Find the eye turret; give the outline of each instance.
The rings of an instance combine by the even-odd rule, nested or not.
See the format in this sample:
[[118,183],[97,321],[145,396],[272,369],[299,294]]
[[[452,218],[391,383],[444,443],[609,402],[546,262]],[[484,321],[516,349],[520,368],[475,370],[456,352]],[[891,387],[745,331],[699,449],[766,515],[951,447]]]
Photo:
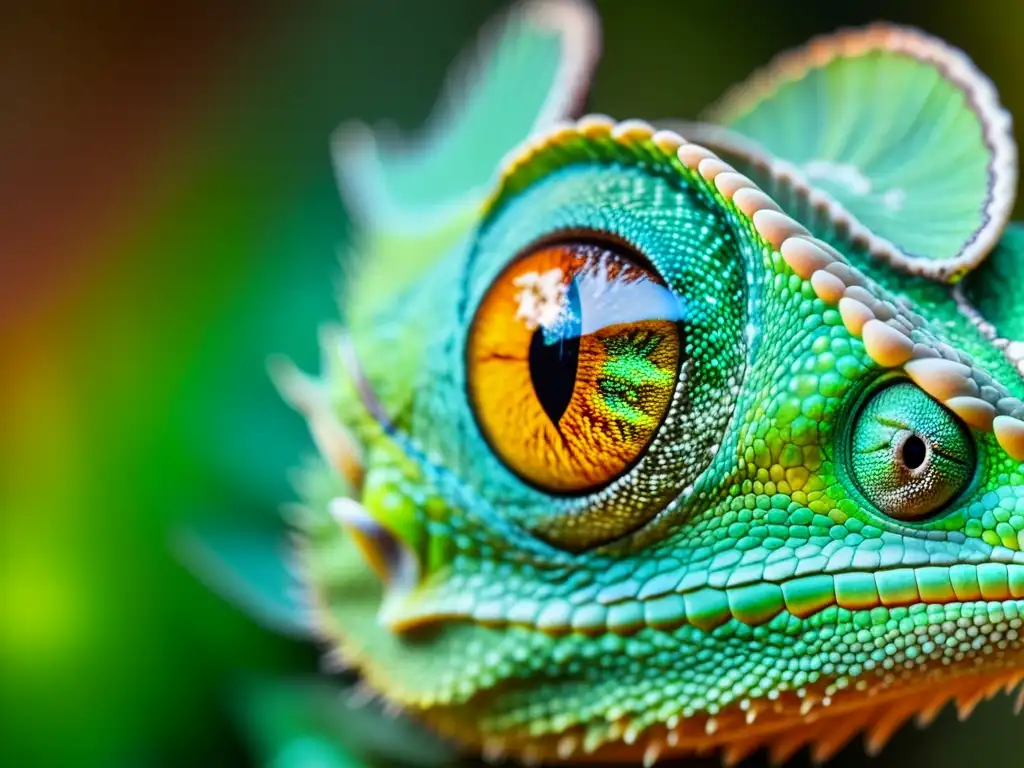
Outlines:
[[481,303],[471,326],[467,354],[470,399],[483,434],[502,461],[521,478],[547,492],[574,494],[599,489],[630,468],[644,452],[667,413],[679,374],[682,330],[679,300],[652,269],[618,250],[584,241],[541,246],[514,261],[493,283]]

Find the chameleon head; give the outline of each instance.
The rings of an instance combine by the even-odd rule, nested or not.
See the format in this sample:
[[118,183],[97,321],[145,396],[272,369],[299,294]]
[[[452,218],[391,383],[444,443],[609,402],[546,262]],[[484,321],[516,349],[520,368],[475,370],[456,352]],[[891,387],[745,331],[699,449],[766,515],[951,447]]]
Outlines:
[[[306,411],[326,462],[304,481],[300,555],[321,634],[359,665],[371,685],[445,733],[496,754],[655,760],[660,754],[723,747],[730,761],[764,745],[780,760],[807,744],[823,758],[863,729],[875,750],[909,716],[929,717],[952,699],[966,714],[978,700],[1024,680],[1024,383],[1019,343],[1005,338],[1024,311],[1022,291],[990,283],[994,274],[1024,277],[1024,237],[1006,226],[1016,180],[1016,152],[990,84],[958,53],[919,33],[887,26],[840,34],[776,64],[713,111],[717,125],[689,125],[695,144],[671,130],[596,116],[564,121],[592,64],[593,18],[580,4],[528,4],[488,37],[496,54],[426,149],[387,153],[364,132],[347,130],[338,141],[342,179],[364,228],[343,331],[325,333],[323,381],[282,372],[282,390]],[[798,138],[771,121],[783,104],[791,115],[829,67],[843,67],[853,94],[837,94],[857,134],[818,101]],[[891,94],[867,87],[889,65],[904,90]],[[937,114],[930,134],[915,122],[915,106]],[[505,111],[535,106],[518,124]],[[526,141],[499,162],[517,135]],[[886,99],[909,110],[873,108]]]

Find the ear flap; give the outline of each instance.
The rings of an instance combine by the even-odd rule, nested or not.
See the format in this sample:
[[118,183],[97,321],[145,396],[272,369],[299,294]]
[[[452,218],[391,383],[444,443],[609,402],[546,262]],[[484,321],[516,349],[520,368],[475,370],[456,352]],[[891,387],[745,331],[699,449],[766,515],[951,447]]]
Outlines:
[[980,320],[989,326],[996,344],[1002,347],[1005,354],[1016,367],[1020,374],[1024,376],[1024,224],[1012,224],[1007,230],[999,244],[979,267],[965,278],[961,286],[963,300],[976,309]]
[[415,220],[425,225],[436,221],[437,212],[470,200],[478,200],[503,156],[527,136],[573,114],[585,96],[597,52],[598,23],[588,7],[573,0],[536,0],[524,3],[485,27],[476,45],[464,53],[449,74],[444,92],[417,141],[404,142],[386,130],[371,131],[361,124],[342,125],[334,140],[334,155],[345,201],[359,214],[371,222],[388,221],[406,228]]
[[998,246],[990,254],[978,256],[981,262],[973,271],[949,261],[923,262],[907,257],[854,219],[839,203],[815,187],[789,163],[775,159],[750,140],[721,127],[707,124],[677,124],[682,133],[713,149],[725,161],[741,171],[770,196],[772,201],[816,237],[837,249],[859,271],[892,293],[919,307],[927,307],[930,317],[943,325],[945,332],[961,348],[996,371],[1005,359],[1024,376],[1024,345],[1018,319],[1024,310],[1014,288],[1024,283],[1024,239],[1019,225],[1010,225]]
[[708,120],[729,129],[699,126],[683,127],[684,135],[709,145],[770,192],[779,184],[796,190],[791,212],[806,224],[807,213],[827,218],[830,226],[904,272],[954,282],[979,263],[995,245],[1009,217],[1016,194],[1017,154],[1008,114],[1002,108],[992,84],[962,52],[916,30],[885,24],[817,39],[804,48],[785,54],[734,90],[708,112]]
[[375,263],[362,265],[360,295],[373,294],[377,276],[392,290],[413,277],[458,240],[470,226],[491,185],[503,157],[529,135],[573,114],[584,100],[599,50],[599,29],[596,17],[584,0],[528,0],[485,28],[476,47],[465,53],[450,74],[444,94],[417,140],[405,143],[383,130],[372,131],[359,123],[341,127],[333,140],[333,153],[343,198],[355,219],[361,248]]

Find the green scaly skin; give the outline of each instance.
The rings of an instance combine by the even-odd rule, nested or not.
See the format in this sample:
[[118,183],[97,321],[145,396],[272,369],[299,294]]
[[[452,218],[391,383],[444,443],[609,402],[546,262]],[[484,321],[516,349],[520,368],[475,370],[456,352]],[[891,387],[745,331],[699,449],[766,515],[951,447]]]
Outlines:
[[[719,155],[750,176],[798,220],[770,212],[770,198],[745,198],[712,153],[642,124],[587,118],[533,134],[492,181],[449,214],[402,229],[368,213],[354,279],[347,290],[345,329],[324,333],[322,380],[279,370],[283,392],[308,415],[326,461],[303,476],[304,510],[296,517],[305,583],[314,603],[316,632],[355,664],[379,693],[441,732],[489,755],[654,761],[661,755],[721,747],[731,762],[762,746],[783,760],[807,743],[823,759],[861,730],[876,750],[903,721],[955,699],[966,713],[978,699],[1024,679],[1024,384],[1011,340],[1024,313],[1024,290],[993,287],[989,274],[1024,278],[1024,238],[1012,227],[976,276],[971,271],[1003,234],[996,177],[984,143],[974,139],[982,175],[965,170],[961,224],[990,206],[966,234],[922,219],[876,216],[885,242],[860,236],[842,221],[842,188],[828,212],[806,203],[808,190],[755,158],[786,151],[749,129],[767,150],[751,152],[711,128],[706,133]],[[581,231],[627,243],[646,258],[686,309],[682,368],[668,414],[637,464],[607,486],[579,496],[548,494],[523,482],[490,450],[467,396],[466,343],[476,308],[494,280],[516,255],[556,233]],[[887,452],[905,432],[923,436],[936,463],[926,486],[916,487]],[[907,194],[926,198],[942,186],[926,179]],[[624,378],[609,369],[607,392],[622,395]],[[872,217],[853,191],[847,207]],[[537,6],[582,12],[574,3]]]

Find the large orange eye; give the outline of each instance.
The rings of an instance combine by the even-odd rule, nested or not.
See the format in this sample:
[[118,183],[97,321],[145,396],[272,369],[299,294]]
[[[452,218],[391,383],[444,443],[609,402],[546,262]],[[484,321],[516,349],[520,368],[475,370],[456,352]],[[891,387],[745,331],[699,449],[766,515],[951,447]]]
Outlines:
[[651,269],[601,245],[574,242],[540,247],[512,263],[490,286],[471,324],[467,353],[469,395],[479,424],[490,445],[505,464],[521,478],[546,491],[556,493],[579,493],[599,488],[628,470],[642,455],[666,415],[675,389],[679,371],[681,310],[678,298]]

